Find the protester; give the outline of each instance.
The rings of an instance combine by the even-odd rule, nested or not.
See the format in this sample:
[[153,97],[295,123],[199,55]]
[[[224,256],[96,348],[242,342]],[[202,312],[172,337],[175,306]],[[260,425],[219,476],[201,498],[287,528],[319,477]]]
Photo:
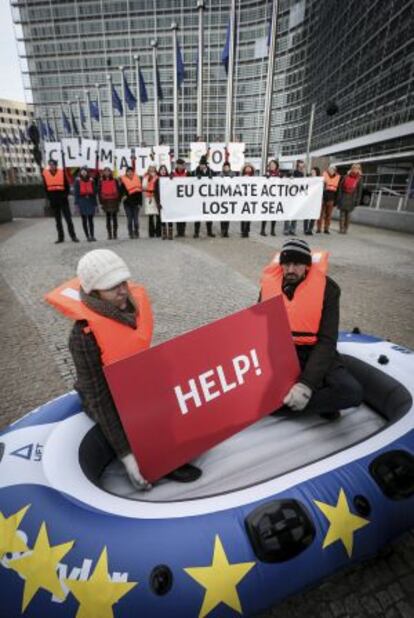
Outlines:
[[[297,220],[289,220],[284,222],[284,232],[283,230],[284,235],[290,235],[295,236],[296,232]],[[305,164],[303,160],[297,160],[296,163],[295,169],[292,174],[292,177],[296,178],[305,177]]]
[[118,221],[117,215],[119,210],[120,194],[119,186],[117,180],[113,178],[112,170],[107,166],[103,171],[98,186],[98,194],[100,203],[106,215],[106,225],[108,237],[108,240],[117,239]]
[[[249,176],[251,177],[255,175],[255,170],[253,165],[249,163],[246,163],[243,167],[241,171],[241,176]],[[251,225],[250,221],[242,221],[241,224],[241,235],[244,239],[249,237],[250,229],[250,225]]]
[[317,226],[317,233],[321,233],[323,226],[325,235],[330,233],[332,213],[336,199],[341,176],[337,172],[335,165],[330,165],[327,170],[323,172],[324,187],[322,205],[320,218],[318,219]]
[[[153,325],[152,310],[146,291],[142,286],[129,282],[131,275],[126,264],[114,251],[100,249],[86,253],[79,261],[77,269],[80,301],[61,294],[62,285],[46,296],[46,300],[58,310],[75,321],[69,340],[69,347],[75,366],[77,377],[75,387],[81,397],[84,411],[99,425],[105,437],[124,466],[132,484],[137,490],[151,489],[150,485],[142,475],[137,461],[133,455],[105,377],[103,367],[116,361],[143,351],[150,346]],[[201,471],[189,463],[168,474],[168,478],[183,482],[195,480],[201,475]],[[139,393],[135,392],[137,403],[137,413],[139,413]],[[73,281],[64,285],[74,285]]]
[[143,189],[144,205],[144,213],[148,218],[148,234],[150,238],[159,237],[161,236],[161,221],[159,211],[159,206],[155,198],[155,188],[158,181],[158,173],[155,165],[150,165],[147,170],[144,176],[142,185]]
[[[305,219],[303,222],[303,230],[305,235],[313,235],[313,229],[315,221],[314,219]],[[318,167],[312,167],[311,172],[311,177],[320,177],[321,173],[320,172],[320,168]]]
[[313,264],[310,248],[304,240],[292,239],[284,243],[279,258],[279,265],[272,265],[265,268],[262,278],[260,300],[264,301],[276,295],[282,295],[301,369],[299,379],[292,387],[284,399],[285,406],[294,411],[315,412],[327,420],[334,420],[340,417],[340,410],[359,405],[362,399],[362,390],[360,385],[348,372],[343,365],[336,349],[339,324],[339,310],[340,288],[330,277],[326,276],[319,264]]
[[[225,162],[222,167],[221,177],[233,177],[233,173],[229,162]],[[228,221],[224,221],[220,223],[221,232],[221,236],[224,238],[228,238],[229,236],[229,228],[230,222]]]
[[[182,159],[177,159],[176,161],[175,168],[172,174],[172,178],[178,178],[187,177],[188,173],[185,166],[185,161]],[[177,234],[175,235],[178,237],[185,237],[186,229],[186,222],[178,222],[176,225]]]
[[[268,164],[266,171],[266,178],[279,177],[279,179],[282,175],[279,167],[279,163],[276,159],[271,159]],[[266,236],[266,228],[267,222],[263,221],[261,224],[261,229],[260,233],[262,236]],[[274,236],[276,235],[276,221],[271,221],[271,235]]]
[[[213,172],[209,166],[205,155],[200,158],[199,164],[192,175],[196,176],[198,178],[204,178],[202,177],[213,178]],[[211,237],[215,237],[213,230],[213,224],[210,220],[210,222],[206,222],[207,236]],[[201,222],[194,222],[194,231],[193,238],[199,238]]]
[[55,160],[50,159],[48,163],[48,167],[44,168],[42,172],[43,181],[49,203],[53,213],[55,220],[58,237],[54,244],[64,243],[64,230],[62,222],[62,214],[65,219],[69,235],[73,242],[79,242],[74,227],[69,205],[68,198],[70,187],[63,169],[59,168]]
[[129,238],[139,238],[139,210],[142,204],[142,184],[140,179],[132,167],[128,167],[124,176],[121,176],[121,193],[126,196],[123,203],[126,215]]
[[340,211],[340,227],[339,231],[342,235],[347,233],[351,217],[351,214],[355,207],[360,205],[363,189],[361,164],[353,164],[346,175],[341,181],[338,189],[337,204]]
[[79,175],[75,181],[74,190],[74,197],[75,204],[78,208],[82,219],[82,225],[86,238],[89,242],[96,241],[94,234],[94,218],[97,208],[97,186],[95,180],[90,174],[88,168],[85,166],[80,169]]
[[[165,165],[160,165],[158,172],[158,179],[155,185],[154,198],[157,204],[159,212],[161,216],[162,206],[160,202],[160,188],[159,177],[170,178],[170,173]],[[173,241],[173,223],[169,222],[170,223],[161,223],[162,240],[168,239]]]

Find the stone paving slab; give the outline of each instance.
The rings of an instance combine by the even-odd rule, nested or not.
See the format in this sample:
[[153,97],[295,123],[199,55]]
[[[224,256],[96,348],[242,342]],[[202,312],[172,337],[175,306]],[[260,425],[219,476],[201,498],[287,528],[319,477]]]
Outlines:
[[[155,344],[254,303],[257,298],[260,272],[284,240],[279,223],[277,238],[258,236],[258,225],[253,225],[250,240],[240,238],[238,224],[230,225],[231,238],[165,241],[143,238],[132,241],[126,239],[126,231],[121,226],[119,241],[100,241],[92,245],[85,242],[54,245],[55,233],[52,219],[34,221],[20,220],[0,226],[0,323],[2,331],[2,346],[0,354],[1,383],[0,428],[40,404],[72,387],[74,374],[67,346],[70,323],[42,302],[43,294],[66,278],[72,277],[79,257],[89,249],[103,247],[114,248],[130,265],[133,277],[146,285],[152,298],[155,316]],[[331,252],[330,273],[342,287],[341,328],[348,329],[356,325],[365,330],[414,348],[413,308],[414,250],[413,236],[354,225],[346,237],[336,234],[315,236],[310,239],[310,246],[328,248]],[[413,531],[383,550],[379,556],[334,576],[317,587],[294,597],[262,614],[259,618],[362,618],[368,616],[383,618],[414,618],[414,536]],[[104,222],[97,219],[97,239],[105,238]]]

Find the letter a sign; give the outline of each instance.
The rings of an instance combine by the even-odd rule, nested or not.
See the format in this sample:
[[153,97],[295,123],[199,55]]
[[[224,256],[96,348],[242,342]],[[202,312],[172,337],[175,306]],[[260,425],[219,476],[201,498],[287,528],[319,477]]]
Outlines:
[[284,397],[299,375],[299,367],[282,298],[279,296],[187,333],[167,342],[106,367],[105,373],[131,447],[145,478],[154,481],[187,462],[281,406]]

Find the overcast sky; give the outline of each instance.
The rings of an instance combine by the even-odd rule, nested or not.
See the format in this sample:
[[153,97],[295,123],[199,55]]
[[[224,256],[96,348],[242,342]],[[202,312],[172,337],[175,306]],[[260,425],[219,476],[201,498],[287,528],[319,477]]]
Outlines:
[[9,0],[0,0],[0,98],[10,99],[20,101],[25,101],[22,79],[18,60],[17,47],[14,34]]

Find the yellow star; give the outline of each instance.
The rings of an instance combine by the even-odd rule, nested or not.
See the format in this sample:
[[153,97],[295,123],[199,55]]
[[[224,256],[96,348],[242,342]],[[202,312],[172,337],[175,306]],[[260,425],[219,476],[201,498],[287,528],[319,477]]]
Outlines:
[[6,519],[0,511],[0,560],[5,553],[23,552],[28,551],[28,547],[21,537],[18,535],[17,530],[23,518],[30,506],[28,505]]
[[371,522],[350,512],[346,496],[344,490],[341,488],[336,506],[334,506],[314,500],[315,503],[329,521],[330,525],[323,544],[324,549],[331,544],[339,540],[343,543],[349,557],[352,557],[353,545],[353,538],[354,532],[370,523]]
[[255,565],[255,562],[248,562],[231,564],[229,563],[219,536],[220,535],[216,535],[212,563],[210,566],[185,568],[184,571],[198,583],[206,589],[206,591],[201,609],[199,614],[199,618],[203,618],[205,616],[221,603],[224,603],[242,615],[242,610],[236,586]]
[[60,583],[57,573],[57,567],[62,558],[69,552],[73,545],[74,541],[67,542],[56,546],[50,546],[47,530],[46,523],[43,521],[34,546],[30,553],[18,558],[9,561],[8,565],[25,579],[22,607],[22,612],[24,612],[33,597],[40,588],[48,591],[53,595],[63,600],[65,596]]
[[138,582],[113,582],[110,578],[108,571],[108,567],[107,548],[105,546],[96,565],[95,570],[88,580],[84,581],[65,579],[65,583],[80,604],[78,611],[75,618],[113,618],[113,613],[112,606],[121,598],[137,585]]

